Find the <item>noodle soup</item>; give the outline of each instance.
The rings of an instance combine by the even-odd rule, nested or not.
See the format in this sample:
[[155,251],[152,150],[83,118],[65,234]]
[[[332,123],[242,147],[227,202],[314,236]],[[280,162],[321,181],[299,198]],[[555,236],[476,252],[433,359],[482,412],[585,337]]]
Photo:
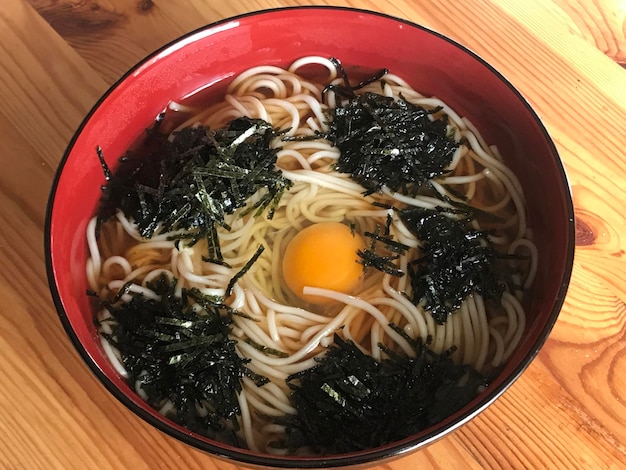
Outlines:
[[[127,378],[138,394],[165,415],[196,432],[269,455],[341,453],[383,445],[423,430],[453,413],[476,397],[515,349],[525,329],[524,297],[535,277],[537,254],[526,219],[525,199],[518,180],[474,126],[439,99],[422,95],[398,76],[387,72],[358,83],[349,80],[339,62],[321,57],[303,57],[286,68],[263,66],[244,71],[231,82],[223,99],[205,108],[187,103],[171,103],[160,126],[152,129],[148,156],[127,157],[127,170],[110,177],[103,207],[86,229],[89,254],[87,272],[103,346],[119,373]],[[383,383],[407,385],[395,387],[394,401],[427,410],[413,412],[386,402]],[[389,433],[393,420],[409,422]],[[250,144],[249,156],[238,156],[239,149]],[[178,193],[184,203],[171,209]],[[314,81],[303,70],[318,70]],[[414,118],[410,125],[394,115]],[[149,167],[150,176],[136,176]]]

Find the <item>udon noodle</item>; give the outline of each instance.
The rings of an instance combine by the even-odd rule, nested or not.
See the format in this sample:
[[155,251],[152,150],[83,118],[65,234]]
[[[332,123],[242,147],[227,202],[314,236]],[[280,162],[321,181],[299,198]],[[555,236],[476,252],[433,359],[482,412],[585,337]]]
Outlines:
[[[296,413],[285,381],[289,375],[316,365],[314,358],[323,354],[336,332],[378,360],[385,356],[380,343],[412,355],[410,344],[390,324],[398,325],[409,337],[429,340],[432,351],[442,352],[456,346],[452,359],[486,373],[500,366],[510,357],[524,332],[526,317],[522,303],[524,290],[532,285],[538,260],[526,219],[525,202],[520,184],[495,147],[489,146],[474,126],[439,99],[422,95],[399,77],[388,73],[384,78],[361,89],[358,93],[372,92],[403,99],[428,109],[440,107],[447,116],[450,134],[460,144],[445,175],[433,181],[433,188],[455,201],[463,194],[466,203],[498,218],[472,221],[475,229],[490,229],[490,238],[501,253],[522,254],[530,259],[517,279],[517,288],[504,291],[500,306],[491,306],[478,294],[469,295],[444,324],[438,324],[422,305],[414,305],[405,294],[412,288],[406,276],[396,277],[368,268],[361,289],[352,295],[320,288],[308,288],[307,293],[336,300],[331,306],[307,305],[283,286],[280,262],[288,242],[303,228],[321,222],[341,222],[351,225],[358,233],[373,232],[391,216],[390,236],[411,248],[396,261],[404,272],[421,245],[391,210],[372,203],[376,201],[400,207],[447,208],[446,199],[429,196],[410,197],[384,189],[382,193],[363,196],[363,188],[331,165],[339,158],[339,150],[325,139],[275,140],[278,166],[293,185],[280,200],[273,217],[229,215],[230,231],[218,230],[222,256],[230,267],[209,263],[201,258],[207,244],[176,244],[167,233],[158,233],[144,240],[133,221],[119,211],[101,227],[97,238],[95,216],[87,228],[88,256],[87,273],[90,288],[102,298],[110,298],[123,286],[128,287],[122,301],[137,293],[149,298],[158,297],[147,285],[162,274],[176,280],[177,292],[195,287],[207,294],[223,295],[231,278],[253,255],[260,244],[266,248],[257,261],[235,285],[227,304],[247,315],[234,317],[231,335],[238,340],[236,348],[241,357],[250,358],[249,369],[270,379],[267,385],[258,388],[252,379],[244,378],[239,403],[241,410],[239,435],[251,450],[273,453],[285,452],[267,444],[280,438],[285,429],[266,418]],[[205,125],[217,130],[233,119],[244,116],[263,119],[290,136],[313,136],[328,130],[328,110],[341,100],[330,91],[322,102],[324,84],[340,82],[335,65],[324,57],[304,57],[285,69],[273,66],[259,66],[243,72],[232,81],[223,100],[205,109],[172,102],[169,111],[189,116],[179,127]],[[119,353],[103,339],[103,345],[120,375],[126,375]],[[286,358],[266,355],[245,341],[246,337],[256,343],[286,353]],[[307,79],[302,70],[324,71],[320,79]],[[97,313],[104,332],[108,331],[106,309]],[[161,411],[166,414],[171,405],[165,402]],[[137,393],[142,395],[141,383],[136,384]]]

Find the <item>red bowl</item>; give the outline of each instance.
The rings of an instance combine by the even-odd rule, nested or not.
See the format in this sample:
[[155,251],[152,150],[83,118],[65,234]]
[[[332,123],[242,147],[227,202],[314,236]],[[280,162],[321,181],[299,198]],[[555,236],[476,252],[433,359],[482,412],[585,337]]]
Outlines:
[[[352,9],[328,7],[305,7],[263,11],[223,20],[190,33],[149,55],[114,84],[87,115],[69,144],[56,173],[49,199],[45,230],[45,251],[50,288],[63,326],[80,355],[106,388],[133,412],[162,431],[186,443],[220,457],[262,467],[327,467],[378,463],[421,448],[446,435],[484,410],[520,376],[544,343],[558,315],[567,289],[573,260],[574,220],[570,193],[564,170],[552,141],[528,103],[505,78],[475,54],[450,39],[413,23],[381,14]],[[104,353],[92,320],[94,315],[87,296],[85,228],[98,203],[103,174],[94,149],[101,145],[110,166],[136,141],[171,99],[180,99],[204,87],[219,95],[232,77],[250,67],[261,64],[286,65],[304,55],[334,56],[346,63],[376,69],[386,67],[426,95],[436,95],[476,125],[488,142],[496,144],[521,182],[527,198],[529,219],[539,251],[539,268],[530,305],[526,330],[516,351],[487,390],[459,412],[430,429],[399,442],[367,451],[324,458],[272,457],[224,445],[188,431],[161,416],[138,397],[111,366]]]

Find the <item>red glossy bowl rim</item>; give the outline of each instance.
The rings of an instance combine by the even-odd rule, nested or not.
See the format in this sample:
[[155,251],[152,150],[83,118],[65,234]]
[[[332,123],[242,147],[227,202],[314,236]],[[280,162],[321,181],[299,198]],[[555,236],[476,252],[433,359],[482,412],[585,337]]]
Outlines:
[[[574,211],[569,181],[555,145],[538,115],[519,91],[498,71],[480,56],[465,46],[440,33],[411,21],[384,13],[357,8],[336,6],[292,6],[253,11],[219,20],[198,28],[171,41],[147,55],[113,83],[92,107],[74,133],[60,161],[53,179],[47,203],[44,230],[44,251],[47,275],[50,291],[60,320],[66,333],[84,362],[111,394],[140,418],[161,431],[182,442],[220,458],[263,467],[290,468],[323,468],[361,465],[400,456],[428,445],[459,428],[482,412],[506,391],[519,377],[535,358],[547,339],[558,317],[567,293],[573,267],[575,234]],[[385,20],[401,23],[409,27],[419,29],[448,43],[474,58],[505,84],[523,105],[536,123],[555,158],[555,163],[565,192],[564,196],[568,222],[566,254],[563,277],[549,317],[524,360],[518,365],[474,407],[461,414],[453,421],[433,426],[430,431],[382,447],[355,453],[316,457],[271,456],[204,441],[173,427],[145,411],[122,392],[89,355],[71,325],[57,287],[51,252],[51,225],[56,192],[62,172],[78,137],[93,115],[107,97],[123,82],[143,65],[169,48],[202,32],[239,19],[282,12],[291,10],[336,10],[380,17]]]

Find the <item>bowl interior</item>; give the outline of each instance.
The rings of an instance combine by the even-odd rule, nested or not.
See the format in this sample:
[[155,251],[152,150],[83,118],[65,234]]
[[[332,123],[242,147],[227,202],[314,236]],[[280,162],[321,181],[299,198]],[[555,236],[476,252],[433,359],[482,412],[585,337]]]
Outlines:
[[304,55],[337,56],[346,66],[357,65],[372,70],[386,67],[426,95],[434,95],[446,101],[456,112],[472,121],[488,142],[496,145],[520,180],[527,199],[529,223],[539,250],[539,269],[531,301],[527,308],[528,320],[527,331],[516,352],[491,387],[468,407],[432,430],[370,454],[340,459],[297,461],[299,466],[322,466],[362,462],[399,453],[422,445],[473,416],[492,401],[519,375],[539,349],[555,320],[565,292],[572,261],[572,208],[565,176],[554,147],[536,116],[517,92],[496,72],[472,53],[437,34],[409,23],[386,16],[356,10],[329,8],[299,8],[268,11],[229,19],[194,32],[156,52],[125,75],[97,104],[83,123],[70,144],[57,173],[50,199],[46,229],[47,258],[51,288],[64,326],[86,362],[112,392],[134,411],[163,430],[194,445],[226,457],[234,457],[246,462],[287,466],[293,465],[296,459],[258,460],[249,452],[233,449],[190,434],[162,418],[132,393],[105,358],[92,321],[93,315],[87,295],[85,230],[88,220],[95,212],[104,178],[95,150],[100,145],[111,168],[129,146],[136,141],[170,100],[178,100],[203,88],[218,97],[231,77],[252,66],[264,64],[285,65]]

